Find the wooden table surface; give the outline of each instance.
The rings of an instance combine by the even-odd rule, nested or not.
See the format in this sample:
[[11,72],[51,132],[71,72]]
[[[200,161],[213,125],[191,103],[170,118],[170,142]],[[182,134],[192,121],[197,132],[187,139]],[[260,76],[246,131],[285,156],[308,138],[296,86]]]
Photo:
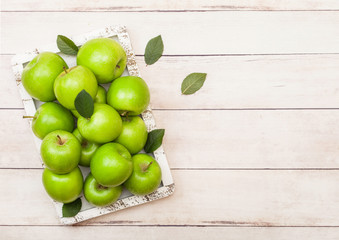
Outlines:
[[[188,1],[128,0],[122,1],[2,0],[1,4],[0,163],[0,239],[193,239],[235,239],[239,240],[284,239],[339,239],[339,0],[268,1],[204,0]],[[122,24],[127,26],[142,75],[149,85],[152,97],[151,101],[158,127],[166,129],[164,146],[176,185],[175,194],[168,198],[93,219],[72,227],[60,225],[53,205],[42,186],[39,153],[34,146],[32,133],[23,117],[23,107],[10,65],[10,60],[14,55],[55,41],[58,34],[69,36],[76,35],[114,24]],[[146,67],[143,58],[144,49],[148,40],[158,34],[162,35],[165,47],[164,56],[156,64]],[[207,79],[203,88],[194,95],[184,96],[180,94],[181,81],[191,72],[207,72]]]

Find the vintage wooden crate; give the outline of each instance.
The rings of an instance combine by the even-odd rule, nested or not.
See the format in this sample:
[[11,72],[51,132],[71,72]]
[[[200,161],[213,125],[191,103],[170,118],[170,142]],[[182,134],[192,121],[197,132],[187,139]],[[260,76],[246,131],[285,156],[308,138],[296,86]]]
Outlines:
[[[62,224],[73,224],[106,214],[145,203],[166,197],[172,194],[174,190],[174,184],[164,151],[162,146],[153,153],[162,170],[162,182],[159,188],[154,192],[148,195],[142,196],[134,196],[126,190],[124,190],[119,200],[110,206],[99,208],[91,206],[86,200],[83,195],[81,196],[82,202],[82,209],[76,216],[67,218],[62,217],[62,203],[53,201],[58,215]],[[31,98],[24,88],[21,82],[21,76],[24,66],[38,54],[45,51],[54,52],[62,56],[67,63],[69,67],[76,66],[76,57],[65,55],[59,52],[56,43],[38,48],[31,52],[14,56],[12,60],[12,65],[15,77],[15,80],[21,95],[25,110],[27,115],[31,116],[35,114],[36,110],[42,103]],[[81,46],[88,40],[101,37],[107,37],[117,40],[122,46],[126,52],[127,56],[127,67],[123,75],[140,76],[139,68],[136,63],[135,56],[131,46],[130,39],[125,26],[112,26],[71,38],[77,46]],[[148,132],[156,128],[155,121],[153,116],[151,107],[150,106],[141,114],[146,124]],[[32,131],[33,138],[36,144],[38,151],[40,151],[41,140],[35,136]],[[89,168],[80,167],[85,178],[89,172]],[[28,119],[30,127],[32,123],[32,119]],[[106,84],[106,89],[110,84]]]

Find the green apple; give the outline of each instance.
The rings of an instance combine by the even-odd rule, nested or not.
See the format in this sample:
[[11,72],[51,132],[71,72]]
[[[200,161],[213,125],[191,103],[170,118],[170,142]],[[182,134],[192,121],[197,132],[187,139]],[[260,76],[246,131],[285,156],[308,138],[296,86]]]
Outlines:
[[48,169],[57,174],[64,174],[72,171],[78,164],[80,159],[81,153],[81,146],[77,138],[71,133],[61,130],[57,130],[50,133],[43,139],[40,150],[41,150],[41,156],[43,161]]
[[120,185],[127,180],[132,172],[133,166],[130,154],[126,148],[120,144],[116,143],[107,143],[98,148],[91,160],[90,166],[91,172],[94,177],[99,184],[108,187],[115,187]]
[[83,45],[79,50],[77,56],[77,65],[81,65],[89,68],[95,75],[99,83],[108,83],[121,76],[126,66],[127,59],[126,54],[124,50],[118,42],[112,39],[106,38],[99,38],[90,40]]
[[92,157],[97,149],[100,145],[92,142],[90,142],[84,138],[82,136],[77,128],[73,131],[73,135],[77,138],[81,145],[82,150],[81,151],[81,155],[79,163],[79,165],[83,166],[88,167],[90,166],[90,162]]
[[23,85],[27,92],[34,98],[41,101],[45,102],[52,101],[56,99],[53,89],[54,82],[57,76],[62,72],[64,68],[68,68],[68,67],[64,60],[58,55],[54,53],[50,52],[43,52],[38,55],[31,61],[26,65],[23,71],[21,79]]
[[117,201],[120,196],[122,192],[122,186],[110,187],[105,187],[99,184],[95,179],[91,173],[90,172],[86,179],[84,185],[84,189],[83,189],[86,200],[90,203],[95,206],[101,207],[109,205]]
[[98,88],[98,90],[94,100],[95,103],[101,103],[106,104],[106,89],[103,87],[99,85]]
[[122,128],[122,121],[120,115],[113,108],[106,104],[94,103],[94,111],[92,116],[88,119],[81,116],[78,119],[77,123],[80,133],[83,137],[89,141],[97,143],[106,143],[112,141],[120,135]]
[[124,115],[127,114],[131,116],[134,115],[138,115],[144,111],[147,107],[150,101],[150,93],[147,85],[143,79],[139,77],[131,76],[127,76],[125,77],[121,77],[115,80],[111,85],[108,91],[107,96],[107,103],[110,105],[120,113]]
[[40,106],[37,110],[33,118],[32,125],[32,129],[34,133],[38,138],[42,139],[49,133],[56,130],[64,130],[70,132],[72,132],[74,128],[74,120],[72,115],[70,111],[62,106],[56,103],[52,102],[47,102]]
[[144,195],[149,194],[155,191],[159,186],[161,182],[161,169],[159,165],[154,158],[146,154],[137,154],[132,157],[133,165],[133,172],[129,178],[124,184],[127,190],[128,190],[135,195]]
[[74,117],[79,118],[81,116],[76,109],[75,109],[71,110],[71,111]]
[[71,68],[64,71],[55,79],[54,86],[54,92],[56,97],[60,104],[69,109],[75,110],[74,101],[77,96],[82,90],[86,90],[90,95],[94,99],[97,93],[98,85],[96,79],[94,75],[88,68],[81,66],[77,66]]
[[49,170],[50,169],[45,168],[42,175],[42,180],[46,191],[50,197],[56,201],[64,203],[68,203],[72,202],[78,198],[82,191],[83,185],[83,176],[78,166],[74,170],[69,173],[60,175],[56,174]]
[[126,147],[131,154],[135,154],[141,151],[145,145],[147,140],[148,132],[147,133],[147,128],[143,120],[138,116],[133,116],[135,117],[122,117],[122,131],[118,138],[114,141],[121,144]]

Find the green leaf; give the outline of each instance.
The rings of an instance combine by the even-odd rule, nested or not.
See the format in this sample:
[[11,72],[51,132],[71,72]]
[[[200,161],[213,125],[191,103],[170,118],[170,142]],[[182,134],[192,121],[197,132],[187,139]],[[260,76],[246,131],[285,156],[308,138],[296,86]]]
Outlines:
[[76,109],[81,116],[85,118],[90,118],[92,115],[94,111],[94,102],[92,98],[89,93],[85,92],[87,91],[83,89],[77,96],[75,99],[74,104]]
[[63,217],[72,217],[76,215],[80,211],[82,206],[82,202],[80,198],[79,198],[74,201],[70,203],[67,203],[63,204],[62,211]]
[[65,54],[70,55],[77,55],[78,50],[79,50],[77,46],[76,46],[72,40],[62,35],[58,35],[57,38],[57,45],[60,51]]
[[200,89],[203,85],[205,81],[207,74],[205,73],[191,73],[184,79],[181,86],[181,90],[182,94],[189,95],[194,93]]
[[151,65],[158,61],[158,59],[162,56],[164,49],[163,41],[162,40],[161,35],[151,39],[147,44],[145,51],[144,58],[147,65]]
[[149,153],[153,152],[161,146],[165,131],[165,129],[156,129],[148,133],[148,136],[147,141],[144,148],[145,152]]

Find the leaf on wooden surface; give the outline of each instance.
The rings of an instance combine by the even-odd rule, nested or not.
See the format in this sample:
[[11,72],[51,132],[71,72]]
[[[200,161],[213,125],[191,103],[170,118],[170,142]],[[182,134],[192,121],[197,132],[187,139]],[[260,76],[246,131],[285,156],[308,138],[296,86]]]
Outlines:
[[164,50],[164,47],[161,35],[151,39],[147,44],[145,51],[144,58],[147,65],[151,65],[158,61],[162,55]]
[[62,211],[63,217],[72,217],[76,215],[80,211],[82,206],[82,202],[80,198],[79,198],[74,201],[70,203],[67,203],[63,204]]
[[83,89],[77,96],[75,99],[74,104],[76,109],[81,116],[85,118],[90,118],[92,115],[94,111],[94,102],[92,98],[88,92],[85,92],[87,91]]
[[200,89],[203,85],[206,79],[207,74],[205,73],[191,73],[184,79],[181,86],[181,90],[182,94],[187,95],[189,95],[194,93]]
[[76,46],[72,40],[62,35],[58,35],[57,38],[57,45],[60,51],[65,54],[70,55],[77,55],[78,50],[79,50],[77,46]]
[[153,152],[161,146],[165,131],[165,129],[156,129],[148,133],[148,136],[147,141],[144,148],[145,152],[149,153]]

